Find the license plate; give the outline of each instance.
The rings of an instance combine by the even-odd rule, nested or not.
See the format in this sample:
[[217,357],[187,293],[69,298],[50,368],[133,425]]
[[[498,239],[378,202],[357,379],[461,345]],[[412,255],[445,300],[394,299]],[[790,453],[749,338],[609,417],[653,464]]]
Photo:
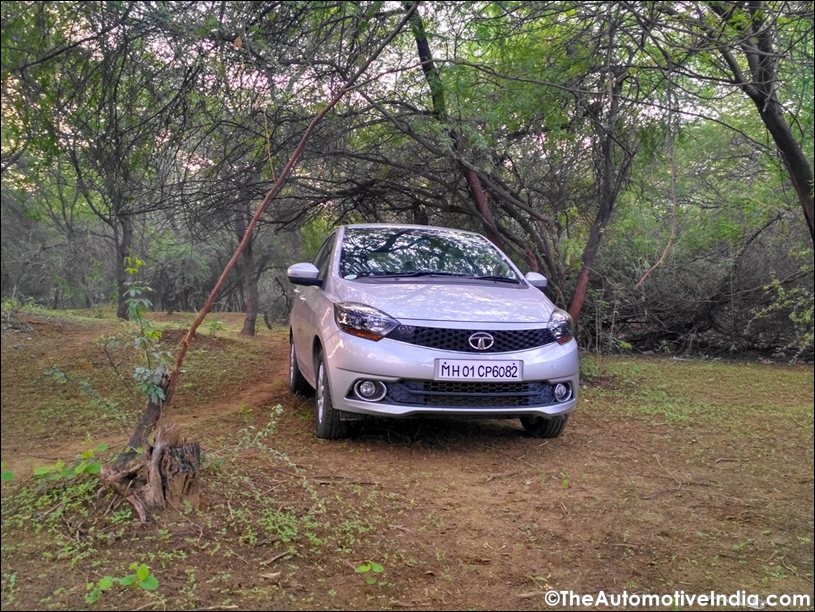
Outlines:
[[435,380],[505,381],[522,380],[523,374],[523,362],[519,360],[475,360],[437,359],[435,363]]

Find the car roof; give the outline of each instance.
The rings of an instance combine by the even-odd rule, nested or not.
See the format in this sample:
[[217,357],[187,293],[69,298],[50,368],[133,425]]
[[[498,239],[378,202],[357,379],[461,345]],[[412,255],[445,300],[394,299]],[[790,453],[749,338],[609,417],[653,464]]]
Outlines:
[[424,225],[402,224],[376,223],[368,223],[366,224],[350,224],[339,226],[342,229],[383,229],[387,228],[392,229],[414,229],[434,231],[442,231],[473,235],[484,237],[476,232],[446,227]]

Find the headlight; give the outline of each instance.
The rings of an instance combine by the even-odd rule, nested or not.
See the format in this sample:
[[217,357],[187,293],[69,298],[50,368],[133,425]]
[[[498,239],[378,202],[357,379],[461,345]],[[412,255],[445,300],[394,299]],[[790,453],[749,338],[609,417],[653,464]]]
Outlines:
[[335,304],[334,308],[335,320],[340,329],[350,334],[376,341],[381,339],[399,325],[398,321],[383,312],[364,304],[350,302],[341,304]]
[[574,323],[572,318],[566,311],[559,309],[555,309],[550,317],[547,327],[548,327],[559,344],[564,344],[573,338],[574,331]]

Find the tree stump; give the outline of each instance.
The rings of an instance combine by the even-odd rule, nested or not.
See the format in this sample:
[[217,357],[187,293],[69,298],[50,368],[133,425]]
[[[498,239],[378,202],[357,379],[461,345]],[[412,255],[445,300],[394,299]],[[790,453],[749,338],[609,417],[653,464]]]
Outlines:
[[145,445],[143,454],[132,459],[121,470],[116,466],[105,466],[101,475],[103,482],[112,488],[135,508],[142,523],[147,522],[148,512],[165,509],[168,504],[179,511],[184,501],[197,510],[200,504],[199,483],[200,449],[198,442],[187,443],[174,423],[157,427],[154,445]]

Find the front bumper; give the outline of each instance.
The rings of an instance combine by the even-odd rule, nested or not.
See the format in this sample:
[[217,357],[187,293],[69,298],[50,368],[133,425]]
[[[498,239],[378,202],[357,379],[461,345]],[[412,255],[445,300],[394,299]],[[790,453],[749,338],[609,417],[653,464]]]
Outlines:
[[[356,337],[338,330],[325,341],[324,347],[333,405],[335,409],[358,414],[401,417],[423,415],[510,418],[525,416],[557,417],[571,412],[576,408],[578,388],[578,349],[574,339],[563,345],[553,343],[525,351],[482,354],[451,352],[404,343],[386,338],[376,342]],[[443,396],[435,404],[433,393],[405,393],[403,389],[419,389],[424,382],[434,381],[434,362],[438,358],[492,360],[519,359],[523,361],[523,382],[534,384],[524,386],[526,397],[513,402],[511,389],[521,388],[518,384],[506,383],[511,386],[503,390],[500,384],[480,393],[478,384],[468,390],[473,396],[473,403]],[[382,382],[388,389],[388,396],[377,402],[368,402],[353,396],[353,386],[362,379]],[[545,393],[535,393],[558,383],[569,383],[572,395],[565,401],[557,402]]]

